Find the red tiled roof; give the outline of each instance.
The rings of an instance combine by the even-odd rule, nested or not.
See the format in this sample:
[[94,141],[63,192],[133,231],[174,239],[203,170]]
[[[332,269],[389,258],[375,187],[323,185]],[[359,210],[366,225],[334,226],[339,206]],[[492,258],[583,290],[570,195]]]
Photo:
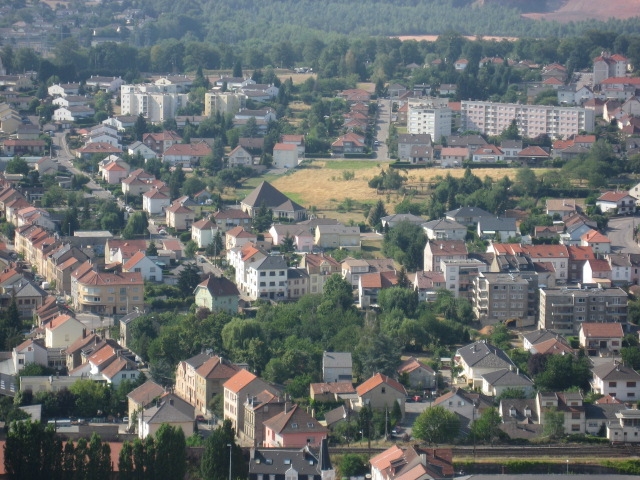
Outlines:
[[624,334],[621,323],[600,323],[584,322],[580,327],[585,337],[590,338],[590,337],[603,338],[622,338]]
[[380,373],[377,373],[356,388],[356,391],[359,396],[362,396],[383,383],[403,394],[406,395],[406,389],[398,381]]
[[616,203],[624,198],[629,197],[628,192],[619,192],[609,191],[604,193],[596,200],[599,201],[616,202]]
[[244,369],[242,369],[223,384],[224,388],[229,390],[234,393],[238,393],[244,388],[257,378],[257,376],[250,372]]

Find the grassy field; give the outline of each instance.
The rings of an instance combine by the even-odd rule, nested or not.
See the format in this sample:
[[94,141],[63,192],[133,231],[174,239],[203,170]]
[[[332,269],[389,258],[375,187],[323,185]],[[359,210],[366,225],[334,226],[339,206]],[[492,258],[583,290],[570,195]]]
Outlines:
[[[312,162],[309,167],[299,169],[292,173],[278,178],[272,181],[274,186],[284,192],[293,196],[297,202],[306,207],[314,206],[321,211],[331,211],[337,209],[337,204],[348,198],[358,202],[373,203],[379,199],[384,201],[388,211],[393,211],[393,207],[403,199],[402,195],[393,194],[389,195],[379,194],[368,186],[368,181],[383,169],[388,169],[388,163],[373,161],[338,160],[324,161],[318,160]],[[405,174],[408,178],[407,183],[413,186],[424,184],[431,185],[436,185],[439,177],[443,177],[448,174],[458,178],[464,175],[464,169],[452,169],[431,168],[427,169],[410,170]],[[483,180],[487,175],[495,180],[506,176],[514,179],[517,169],[513,168],[505,169],[476,169],[472,172]],[[353,180],[344,180],[342,174],[346,170],[354,172]],[[537,169],[536,174],[541,174],[543,170]]]

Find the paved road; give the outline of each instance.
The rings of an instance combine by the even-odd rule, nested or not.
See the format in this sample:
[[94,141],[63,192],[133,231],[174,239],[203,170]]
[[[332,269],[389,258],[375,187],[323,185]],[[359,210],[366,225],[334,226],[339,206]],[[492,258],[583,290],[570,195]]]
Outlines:
[[374,157],[376,160],[387,161],[389,160],[388,149],[386,142],[389,135],[389,129],[391,118],[391,100],[383,99],[378,100],[379,110],[379,114],[377,119],[375,140],[379,141],[380,145],[374,148],[376,154]]
[[[61,166],[63,166],[68,169],[71,173],[79,175],[79,174],[86,175],[86,173],[81,171],[74,166],[72,162],[73,156],[70,151],[66,142],[66,131],[61,132],[55,132],[52,137],[54,145],[58,147],[57,151],[58,155],[56,158]],[[99,198],[106,199],[114,199],[113,195],[108,191],[104,189],[94,181],[91,179],[87,185],[91,190],[93,195]]]
[[634,242],[633,235],[634,228],[640,225],[640,218],[631,216],[627,217],[622,217],[614,218],[609,221],[607,231],[605,232],[611,241],[612,251],[619,253],[640,253],[640,247]]

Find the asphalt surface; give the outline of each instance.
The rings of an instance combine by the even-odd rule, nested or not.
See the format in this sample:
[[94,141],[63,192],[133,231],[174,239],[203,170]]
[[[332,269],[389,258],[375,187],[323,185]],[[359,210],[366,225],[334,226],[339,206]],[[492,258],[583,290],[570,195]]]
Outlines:
[[640,248],[633,238],[633,231],[640,223],[640,218],[632,216],[614,218],[609,220],[608,227],[605,233],[610,239],[613,251],[617,253],[640,253]]

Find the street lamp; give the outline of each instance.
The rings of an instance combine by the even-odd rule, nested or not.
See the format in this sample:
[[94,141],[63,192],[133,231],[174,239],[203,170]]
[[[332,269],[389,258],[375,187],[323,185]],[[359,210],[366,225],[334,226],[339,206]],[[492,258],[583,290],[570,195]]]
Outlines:
[[229,480],[232,480],[232,444],[227,444],[227,447],[229,447]]
[[566,462],[566,468],[567,466],[566,472],[568,476],[569,473],[569,459],[567,459]]

